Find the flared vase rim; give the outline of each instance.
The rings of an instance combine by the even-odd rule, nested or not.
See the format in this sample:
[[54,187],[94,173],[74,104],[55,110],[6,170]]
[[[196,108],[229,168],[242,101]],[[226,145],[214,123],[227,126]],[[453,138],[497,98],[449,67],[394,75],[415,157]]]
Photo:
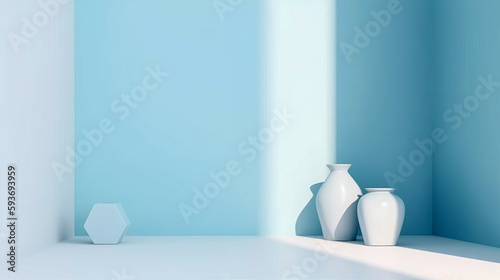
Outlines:
[[326,164],[326,165],[330,171],[346,171],[353,165],[351,164]]
[[365,188],[366,191],[370,193],[371,192],[389,192],[391,193],[395,191],[395,188],[387,188],[381,187],[383,188]]

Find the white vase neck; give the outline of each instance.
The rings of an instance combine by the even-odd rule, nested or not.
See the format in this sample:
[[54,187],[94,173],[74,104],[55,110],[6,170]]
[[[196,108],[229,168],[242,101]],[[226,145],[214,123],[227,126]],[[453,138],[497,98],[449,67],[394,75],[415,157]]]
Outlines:
[[352,164],[327,164],[327,168],[328,167],[330,171],[348,171]]

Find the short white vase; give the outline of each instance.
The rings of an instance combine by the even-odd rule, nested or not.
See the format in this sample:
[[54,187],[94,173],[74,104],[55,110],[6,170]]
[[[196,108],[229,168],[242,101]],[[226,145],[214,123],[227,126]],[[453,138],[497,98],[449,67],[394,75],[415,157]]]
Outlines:
[[357,206],[359,222],[364,242],[366,245],[381,246],[387,246],[396,245],[399,238],[405,215],[405,206],[403,200],[398,196],[393,194],[394,188],[366,188],[367,194],[361,197]]
[[326,164],[331,171],[319,190],[316,199],[316,205],[324,239],[330,240],[347,241],[356,239],[358,227],[357,216],[357,203],[362,193],[357,184],[347,171],[352,164]]

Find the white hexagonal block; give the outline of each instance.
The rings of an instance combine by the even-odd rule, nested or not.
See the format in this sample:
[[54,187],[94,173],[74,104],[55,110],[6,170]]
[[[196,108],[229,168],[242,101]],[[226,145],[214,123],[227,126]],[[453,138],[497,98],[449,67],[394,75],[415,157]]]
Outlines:
[[126,214],[121,204],[119,203],[95,203],[84,225],[84,227],[94,244],[116,244],[120,243],[132,224],[131,223]]

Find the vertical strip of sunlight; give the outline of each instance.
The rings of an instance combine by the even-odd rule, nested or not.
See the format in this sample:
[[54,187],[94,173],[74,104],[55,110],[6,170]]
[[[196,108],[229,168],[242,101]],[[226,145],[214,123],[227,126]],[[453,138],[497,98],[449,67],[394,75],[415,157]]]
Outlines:
[[310,186],[323,181],[329,172],[325,164],[335,161],[335,113],[336,109],[335,100],[335,13],[334,1],[328,0],[309,1],[305,0],[264,0],[263,33],[263,75],[262,108],[263,126],[268,128],[270,119],[275,115],[275,111],[282,111],[285,107],[287,112],[295,116],[283,131],[276,133],[274,139],[266,148],[263,159],[262,186],[262,207],[261,234],[266,235],[295,235],[295,226],[298,216],[312,197]]

